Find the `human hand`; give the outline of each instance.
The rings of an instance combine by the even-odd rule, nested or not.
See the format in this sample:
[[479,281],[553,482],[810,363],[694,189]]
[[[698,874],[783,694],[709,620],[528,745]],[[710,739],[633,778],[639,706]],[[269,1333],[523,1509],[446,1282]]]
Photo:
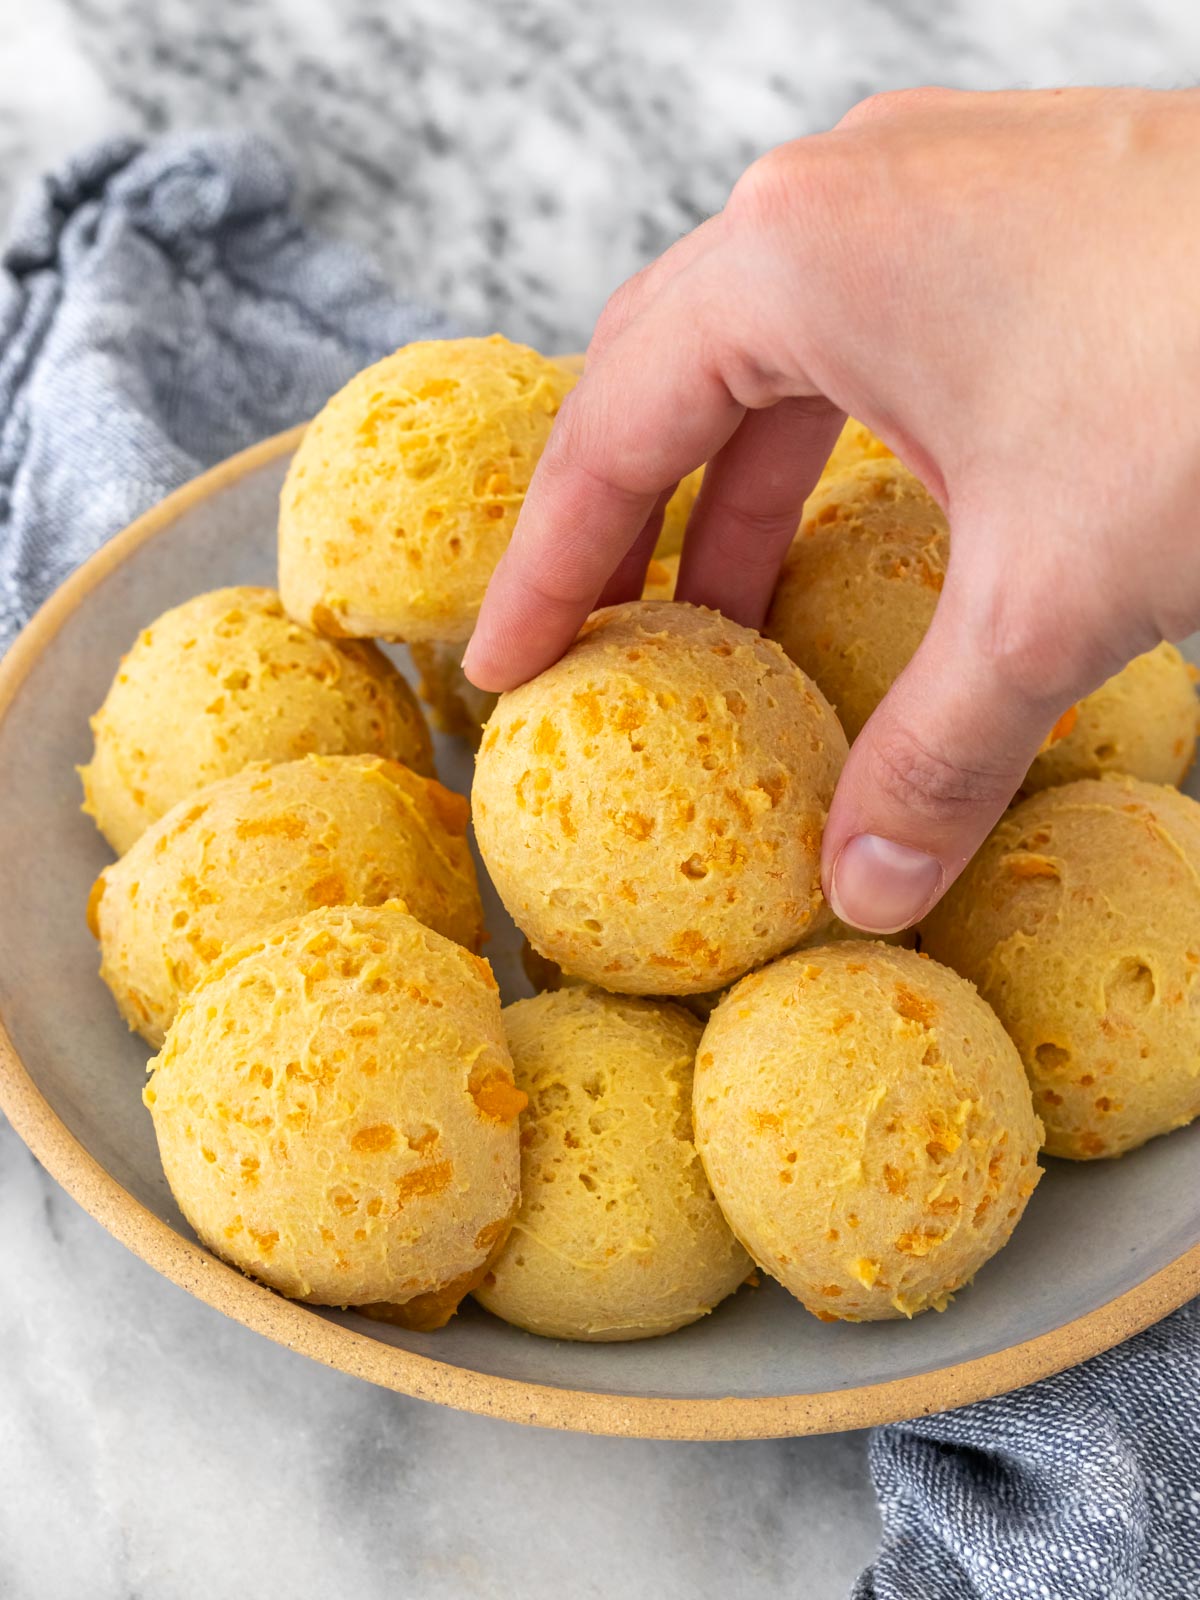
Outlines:
[[883,932],[917,920],[952,882],[1012,796],[1055,718],[1139,652],[1200,622],[1200,93],[1086,90],[973,94],[920,89],[865,101],[831,132],[777,148],[747,170],[725,208],[616,293],[598,323],[583,380],[567,401],[532,483],[515,535],[494,577],[464,666],[483,689],[508,689],[556,660],[593,606],[637,597],[666,499],[682,474],[710,462],[688,531],[676,596],[758,626],[800,514],[847,412],[863,420],[924,481],[951,519],[952,557],[934,620],[920,648],[856,740],[828,817],[822,862],[826,894],[843,920]]

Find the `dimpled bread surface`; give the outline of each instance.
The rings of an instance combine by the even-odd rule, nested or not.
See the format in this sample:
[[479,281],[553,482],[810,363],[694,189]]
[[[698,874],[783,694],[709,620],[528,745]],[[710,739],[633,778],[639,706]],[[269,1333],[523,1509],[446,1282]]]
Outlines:
[[414,342],[357,375],[329,401],[308,428],[289,469],[281,497],[279,532],[280,589],[288,612],[323,634],[465,642],[472,631],[486,585],[511,536],[530,479],[558,411],[577,378],[558,363],[494,334],[491,338]]
[[851,743],[916,650],[931,622],[945,576],[949,555],[949,527],[943,512],[922,484],[895,458],[866,459],[838,475],[823,478],[807,502],[801,527],[786,557],[763,629],[817,683],[836,711]]
[[483,918],[473,861],[465,838],[470,811],[466,799],[396,763],[369,756],[312,757],[274,766],[258,762],[182,801],[148,830],[122,859],[105,870],[93,891],[90,920],[102,950],[101,973],[128,1024],[158,1046],[185,995],[231,945],[319,906],[403,901],[412,915],[441,934],[477,952],[483,936]]
[[607,989],[634,994],[685,994],[712,990],[794,944],[827,915],[820,889],[819,866],[823,824],[846,753],[845,735],[824,698],[776,645],[705,608],[640,600],[593,615],[563,658],[537,678],[502,696],[483,736],[472,790],[476,839],[495,886],[514,920],[539,954]]
[[[890,935],[875,935],[856,928],[833,916],[804,939],[797,948],[846,941],[874,941],[913,949],[916,941],[915,929],[905,929]],[[563,987],[582,984],[584,980],[565,974],[557,964],[539,955],[525,938],[522,943],[520,958],[526,976],[536,992],[555,991]],[[705,1022],[728,989],[723,988],[676,997],[694,1016]]]
[[1164,642],[1134,660],[1079,703],[1064,735],[1035,759],[1022,786],[1027,794],[1082,778],[1097,778],[1109,773],[1123,773],[1152,783],[1180,785],[1193,761],[1197,731],[1198,709],[1194,670],[1173,644]]
[[199,1237],[213,1252],[288,1296],[319,1304],[363,1306],[416,1328],[440,1326],[478,1279],[508,1231],[519,1197],[518,1115],[525,1102],[514,1086],[496,986],[486,962],[417,922],[396,906],[325,908],[287,922],[232,951],[187,998],[154,1062],[145,1095],[171,1191]]
[[[485,725],[497,705],[498,694],[480,690],[467,679],[461,667],[465,645],[427,642],[413,642],[410,648],[411,659],[419,674],[418,695],[428,708],[435,726],[447,733],[464,737],[477,749]],[[668,600],[672,598],[679,568],[679,556],[668,556],[649,560],[642,598]]]
[[922,928],[923,947],[970,978],[995,1009],[1020,1051],[1046,1131],[1047,1153],[1078,1159],[1115,1156],[1190,1121],[1200,1112],[1200,805],[1172,788],[1125,778],[1079,781],[1033,795],[1008,813]]
[[951,1297],[1006,1242],[1038,1180],[1037,1154],[1041,1133],[1017,1052],[994,1015],[971,986],[954,973],[910,951],[872,943],[846,943],[798,952],[742,980],[715,1010],[698,1048],[694,1092],[695,1140],[715,1194],[729,1222],[756,1261],[822,1320],[879,1320],[945,1307]]
[[691,1139],[691,1094],[694,1057],[701,1030],[695,1019],[673,1004],[572,987],[516,1002],[502,1014],[518,1086],[530,1099],[522,1118],[522,1202],[511,1234],[474,1295],[493,1313],[536,1334],[579,1340],[612,1341],[666,1334],[706,1314],[744,1281],[752,1267],[716,1205]]
[[432,748],[425,720],[405,680],[375,646],[364,642],[332,643],[287,618],[276,592],[263,587],[233,587],[202,594],[163,614],[144,630],[126,656],[93,723],[94,751],[90,764],[80,769],[87,811],[119,855],[131,847],[144,831],[175,804],[209,783],[236,773],[253,760],[288,761],[309,754],[369,753],[399,760],[421,773],[432,774]]

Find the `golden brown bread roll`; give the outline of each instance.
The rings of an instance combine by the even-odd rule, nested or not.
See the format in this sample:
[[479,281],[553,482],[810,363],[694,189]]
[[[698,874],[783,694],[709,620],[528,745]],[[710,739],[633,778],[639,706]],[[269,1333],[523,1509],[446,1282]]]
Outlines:
[[801,526],[786,558],[763,628],[815,682],[833,705],[851,743],[920,644],[934,614],[949,560],[949,528],[943,512],[922,484],[895,457],[868,458],[839,474],[823,478],[808,500]]
[[846,748],[843,732],[823,697],[781,651],[757,634],[702,608],[645,600],[610,608],[591,618],[564,657],[539,677],[502,696],[484,734],[476,766],[472,807],[480,851],[506,908],[537,951],[574,974],[618,992],[682,994],[712,990],[794,944],[826,916],[819,878],[821,831]]
[[182,801],[150,828],[122,858],[102,873],[93,891],[88,917],[101,947],[101,973],[128,1024],[158,1046],[184,997],[232,945],[317,906],[402,901],[418,920],[475,952],[483,939],[482,907],[466,834],[470,811],[466,799],[396,763],[369,756],[312,757],[274,766],[258,762]]
[[1028,1073],[1050,1154],[1080,1159],[1117,1155],[1193,1119],[1200,1111],[1200,805],[1172,788],[1121,777],[1073,782],[1032,796],[1008,812],[948,894],[921,926],[923,946],[976,983],[1015,1041]]
[[1035,758],[1021,788],[1025,794],[1082,778],[1097,778],[1109,773],[1124,773],[1151,783],[1181,784],[1192,763],[1195,751],[1198,711],[1194,671],[1174,645],[1164,642],[1136,658],[1080,702],[1069,716],[1061,737]]
[[91,762],[81,769],[86,810],[119,855],[172,806],[208,783],[236,774],[251,761],[285,762],[309,754],[365,753],[393,758],[426,775],[433,772],[432,748],[426,723],[405,680],[372,644],[323,640],[287,617],[274,590],[242,586],[205,593],[163,614],[144,630],[124,659],[92,726],[96,746]]
[[285,923],[231,951],[186,999],[155,1061],[145,1095],[171,1191],[198,1236],[215,1253],[289,1297],[321,1304],[359,1306],[414,1327],[439,1327],[482,1274],[508,1231],[519,1200],[518,1123],[525,1099],[514,1086],[496,987],[487,963],[392,906],[325,908]]
[[522,1202],[511,1235],[474,1294],[493,1313],[537,1334],[571,1339],[609,1342],[668,1333],[706,1314],[745,1280],[752,1264],[733,1237],[710,1191],[691,1139],[691,1084],[700,1024],[673,1004],[610,994],[584,985],[537,996],[506,1007],[504,1022],[518,1086],[530,1099],[522,1118]]
[[[933,618],[949,561],[950,533],[944,513],[915,477],[882,447],[874,453],[868,435],[856,464],[850,446],[834,458],[806,506],[802,525],[785,561],[764,628],[814,680],[831,701],[852,742],[916,650]],[[1137,658],[1057,721],[1023,783],[1023,793],[1112,770],[1154,781],[1180,783],[1193,758],[1198,724],[1193,672],[1174,646],[1165,643]]]
[[712,1187],[731,1226],[755,1260],[822,1320],[877,1320],[941,1308],[1007,1240],[1039,1177],[1036,1159],[1042,1134],[1016,1050],[988,1006],[957,974],[907,950],[857,941],[796,952],[737,983],[712,1015],[698,1049],[694,1093],[695,1139]]
[[529,482],[561,404],[577,378],[559,363],[495,335],[485,338],[414,342],[363,371],[332,398],[309,426],[290,466],[281,497],[279,531],[280,590],[289,613],[323,634],[464,643],[471,634],[486,585],[512,534]]

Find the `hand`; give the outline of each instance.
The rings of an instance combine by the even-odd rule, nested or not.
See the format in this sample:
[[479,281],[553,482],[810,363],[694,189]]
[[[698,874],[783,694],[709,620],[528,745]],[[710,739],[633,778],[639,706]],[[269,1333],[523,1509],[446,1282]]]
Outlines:
[[867,100],[831,132],[777,148],[746,171],[725,208],[615,294],[595,330],[585,376],[566,404],[533,480],[514,538],[493,579],[465,665],[480,688],[503,690],[542,670],[564,650],[590,608],[637,596],[664,501],[684,472],[710,461],[687,535],[677,595],[757,626],[801,513],[846,412],[864,420],[928,486],[951,518],[953,557],[928,636],[856,741],[828,817],[823,864],[826,893],[843,919],[879,931],[916,921],[951,883],[1006,806],[1054,719],[1137,653],[1200,624],[1200,93],[1087,90],[979,94],[922,89]]

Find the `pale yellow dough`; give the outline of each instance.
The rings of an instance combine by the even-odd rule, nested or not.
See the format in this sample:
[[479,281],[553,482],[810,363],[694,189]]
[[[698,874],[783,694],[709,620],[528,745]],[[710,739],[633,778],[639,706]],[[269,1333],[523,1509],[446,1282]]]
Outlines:
[[280,590],[289,613],[323,634],[463,643],[471,634],[487,582],[510,539],[526,490],[563,400],[577,379],[561,364],[494,334],[491,338],[412,342],[359,374],[330,400],[310,425],[289,469],[280,502],[279,541]]
[[703,1316],[744,1281],[752,1264],[729,1230],[705,1179],[691,1136],[691,1095],[694,1055],[702,1028],[677,1005],[577,987],[518,1001],[504,1010],[504,1023],[518,1087],[530,1098],[522,1119],[522,1201],[512,1233],[476,1292],[478,1301],[504,1319],[541,1335],[589,1341],[627,1340],[668,1333]]
[[607,609],[591,618],[564,657],[540,676],[502,697],[484,733],[472,791],[476,838],[504,905],[539,954],[611,991],[684,995],[712,990],[793,945],[826,917],[819,874],[822,829],[847,746],[841,728],[823,697],[776,645],[709,610],[667,602],[640,601]]
[[[805,510],[801,526],[786,560],[763,628],[824,690],[852,742],[920,645],[935,612],[949,562],[950,532],[944,513],[921,483],[860,424],[850,422]],[[1181,783],[1193,759],[1198,725],[1195,674],[1173,645],[1164,643],[1136,659],[1062,716],[1050,731],[1022,786],[1025,793],[1079,778],[1120,771],[1153,782]]]
[[839,473],[822,479],[807,502],[801,527],[786,558],[763,628],[817,684],[836,710],[851,743],[917,648],[932,620],[949,561],[949,528],[943,512],[920,482],[895,457],[867,458]]
[[367,756],[312,757],[274,766],[258,762],[182,801],[149,829],[120,861],[104,870],[92,893],[89,919],[102,951],[101,975],[112,991],[125,1020],[157,1047],[184,997],[233,944],[317,906],[402,901],[419,921],[475,951],[483,939],[482,907],[466,834],[470,811],[466,799],[390,760]]
[[1117,777],[1075,782],[1037,794],[1010,810],[920,931],[924,947],[971,979],[993,1006],[1021,1052],[1051,1154],[1079,1159],[1114,1156],[1189,1122],[1200,1113],[1200,805],[1172,788]]
[[1193,761],[1200,710],[1195,689],[1195,672],[1174,645],[1165,642],[1133,660],[1099,688],[1078,703],[1062,737],[1035,759],[1021,789],[1026,794],[1082,778],[1121,772],[1153,783],[1181,784]]
[[278,925],[262,938],[236,947],[187,998],[154,1062],[145,1095],[171,1191],[199,1238],[216,1254],[289,1297],[322,1304],[358,1306],[415,1327],[439,1327],[479,1279],[506,1235],[519,1200],[518,1116],[525,1099],[514,1086],[496,987],[487,963],[392,906],[326,908]]
[[1041,1134],[1019,1057],[996,1017],[969,984],[947,969],[910,951],[873,943],[842,943],[799,951],[740,981],[715,1010],[699,1046],[695,1078],[695,1137],[709,1180],[729,1223],[756,1261],[822,1320],[877,1320],[941,1308],[1007,1240],[1040,1176],[1036,1161]]
[[393,758],[426,775],[434,771],[428,728],[407,682],[373,644],[324,640],[285,616],[278,594],[267,588],[233,587],[202,594],[163,614],[141,633],[125,658],[93,723],[94,754],[81,771],[86,809],[118,854],[128,850],[146,829],[174,805],[210,782],[236,774],[251,761],[287,761],[311,754],[365,753]]

